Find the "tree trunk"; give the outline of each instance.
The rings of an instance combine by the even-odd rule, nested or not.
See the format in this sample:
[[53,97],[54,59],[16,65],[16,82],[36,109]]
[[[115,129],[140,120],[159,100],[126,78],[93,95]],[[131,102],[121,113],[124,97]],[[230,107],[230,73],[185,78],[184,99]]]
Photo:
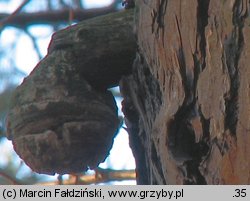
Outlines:
[[136,31],[139,49],[134,63],[132,75],[123,79],[121,83],[121,90],[124,96],[123,108],[126,118],[126,122],[130,136],[130,142],[136,161],[137,168],[138,184],[250,184],[250,108],[250,32],[249,1],[245,0],[162,0],[148,1],[138,0],[136,11]]
[[82,22],[57,33],[53,37],[47,55],[14,93],[8,118],[8,137],[12,140],[16,150],[35,171],[46,173],[68,173],[81,171],[90,167],[95,168],[106,156],[112,144],[118,125],[116,106],[107,88],[117,85],[123,75],[120,86],[123,97],[123,110],[132,148],[136,162],[138,184],[250,184],[250,100],[250,51],[249,2],[245,0],[157,0],[153,1],[137,0],[135,17],[138,48],[132,70],[131,66],[135,53],[135,42],[132,33],[132,10]]

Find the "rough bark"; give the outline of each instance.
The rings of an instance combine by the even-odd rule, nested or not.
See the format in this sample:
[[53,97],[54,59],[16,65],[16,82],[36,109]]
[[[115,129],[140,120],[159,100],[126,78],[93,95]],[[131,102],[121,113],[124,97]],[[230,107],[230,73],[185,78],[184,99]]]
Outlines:
[[120,123],[118,118],[117,109],[113,96],[107,88],[117,85],[122,75],[130,74],[135,52],[136,43],[132,32],[133,22],[133,11],[125,11],[85,21],[58,32],[54,34],[48,50],[48,54],[36,67],[33,71],[14,92],[8,117],[7,126],[8,138],[12,140],[15,150],[26,163],[36,172],[50,174],[57,173],[61,174],[82,172],[89,168],[94,168],[107,157],[111,148]]
[[[116,119],[116,107],[106,88],[116,85],[122,76],[128,75],[120,82],[121,91],[124,97],[123,106],[127,128],[130,136],[130,144],[136,160],[137,178],[138,184],[250,184],[250,123],[250,94],[250,70],[249,65],[250,51],[249,2],[245,0],[158,0],[152,1],[138,0],[136,11],[136,33],[138,41],[138,50],[132,71],[129,67],[134,58],[135,48],[132,32],[132,24],[130,16],[123,24],[125,18],[107,18],[104,28],[100,31],[103,22],[100,18],[83,23],[78,31],[78,25],[58,33],[54,36],[47,56],[17,90],[9,117],[9,132],[18,151],[17,141],[30,137],[35,140],[34,144],[38,149],[30,148],[31,153],[27,152],[26,144],[21,140],[21,149],[35,158],[39,152],[32,152],[40,149],[40,142],[48,141],[47,135],[52,137],[48,144],[50,148],[57,144],[59,138],[59,154],[64,144],[60,144],[61,136],[73,136],[83,133],[83,139],[89,139],[84,133],[85,123],[92,128],[94,124],[88,124],[88,119],[97,116],[102,126],[97,128],[94,139],[99,139],[101,131],[108,131],[101,141],[109,137],[105,153],[88,151],[93,149],[85,143],[90,158],[74,158],[77,154],[69,155],[67,159],[53,155],[61,161],[56,165],[60,172],[66,172],[60,168],[64,165],[70,170],[75,165],[80,171],[80,162],[84,159],[84,167],[98,164],[106,155],[117,127],[109,122]],[[55,117],[63,117],[59,124],[43,119],[43,113],[46,117],[56,108]],[[53,172],[54,164],[48,164],[48,153],[54,153],[50,150],[41,160],[46,167],[41,171]],[[68,124],[65,111],[69,112],[73,121]],[[73,103],[77,105],[78,109],[68,110]],[[90,102],[96,102],[98,107],[91,108]],[[101,31],[98,39],[92,34]],[[72,163],[72,166],[67,166],[64,161]],[[126,27],[123,33],[120,24]],[[71,96],[80,98],[75,101]],[[106,23],[114,28],[107,28]],[[71,150],[73,143],[66,150]],[[62,129],[66,135],[60,134]],[[82,102],[86,107],[82,108]],[[36,115],[31,115],[33,111]]]
[[139,50],[134,64],[133,75],[123,80],[121,88],[125,97],[123,107],[130,135],[130,142],[136,159],[138,171],[138,183],[157,184],[250,184],[250,92],[250,32],[249,1],[245,0],[161,0],[149,1],[137,0],[138,5],[136,13],[138,42]]

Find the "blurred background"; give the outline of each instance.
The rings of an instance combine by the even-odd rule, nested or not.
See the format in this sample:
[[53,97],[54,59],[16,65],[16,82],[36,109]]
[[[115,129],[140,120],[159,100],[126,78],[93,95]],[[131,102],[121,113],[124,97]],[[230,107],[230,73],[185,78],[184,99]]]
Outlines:
[[[104,163],[100,164],[100,169],[77,175],[58,175],[52,176],[37,174],[31,171],[13,150],[12,143],[5,138],[5,120],[8,109],[8,105],[12,92],[32,70],[41,59],[46,55],[49,42],[53,33],[59,30],[83,20],[96,16],[123,9],[121,5],[121,0],[0,0],[0,184],[59,184],[63,183],[78,184],[92,184],[105,182],[105,184],[135,184],[135,175],[134,171],[135,165],[133,156],[128,143],[128,135],[125,129],[121,128],[115,140],[115,142],[109,156]],[[114,91],[119,109],[122,100],[118,88],[112,89],[113,93]],[[105,180],[99,179],[108,175],[110,175]],[[121,110],[118,115],[122,116]]]

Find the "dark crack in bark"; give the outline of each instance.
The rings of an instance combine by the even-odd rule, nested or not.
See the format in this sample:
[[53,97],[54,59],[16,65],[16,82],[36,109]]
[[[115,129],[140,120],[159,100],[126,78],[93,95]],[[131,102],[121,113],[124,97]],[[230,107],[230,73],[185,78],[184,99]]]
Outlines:
[[243,1],[239,0],[235,2],[233,10],[233,19],[234,28],[231,37],[226,38],[224,42],[225,58],[226,61],[225,64],[228,70],[229,75],[230,79],[230,89],[229,93],[225,98],[226,113],[225,122],[225,128],[229,129],[231,134],[235,136],[236,135],[236,131],[238,120],[238,97],[240,81],[239,68],[239,62],[244,45],[244,33],[243,35],[244,22],[249,13],[248,12],[242,13],[242,2]]
[[198,0],[197,15],[197,38],[201,39],[200,40],[200,43],[198,44],[201,54],[202,54],[201,69],[202,71],[206,66],[206,61],[205,63],[206,55],[206,42],[205,33],[205,29],[208,24],[208,11],[210,0]]

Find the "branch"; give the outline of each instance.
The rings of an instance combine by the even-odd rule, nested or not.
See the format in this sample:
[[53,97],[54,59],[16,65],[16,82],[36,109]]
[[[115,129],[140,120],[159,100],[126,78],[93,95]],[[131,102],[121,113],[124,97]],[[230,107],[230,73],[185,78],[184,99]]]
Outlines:
[[22,182],[18,181],[19,180],[11,176],[5,172],[1,169],[0,170],[0,177],[2,177],[10,182],[11,182],[12,185],[20,185],[21,183]]
[[0,27],[1,27],[5,24],[9,22],[7,21],[11,21],[25,6],[26,5],[28,4],[30,0],[24,0],[22,4],[11,14],[7,16],[2,20],[0,22]]
[[35,37],[26,29],[24,29],[24,31],[30,38],[33,45],[33,47],[36,52],[38,56],[39,60],[43,59],[41,58],[43,57],[41,52],[37,43],[36,37]]
[[86,175],[78,175],[74,176],[70,175],[69,179],[50,182],[42,182],[37,184],[40,185],[59,185],[57,184],[64,185],[75,185],[73,184],[81,185],[85,185],[103,183],[115,181],[134,180],[135,180],[136,176],[136,174],[134,170],[120,170],[104,169],[98,168],[98,170],[94,173],[96,174]]
[[[46,182],[42,182],[35,184],[38,185],[75,185],[73,184],[81,185],[85,185],[103,183],[115,181],[134,180],[136,179],[136,174],[134,170],[119,170],[105,169],[100,168],[96,169],[94,174],[90,174],[70,175],[69,179],[62,179],[62,175],[59,175],[57,181]],[[7,180],[13,185],[22,185],[25,183],[22,183],[17,179],[4,172],[4,171],[0,169],[0,176]]]
[[[5,13],[0,14],[0,20],[4,19],[0,24],[2,26],[11,26],[24,28],[32,24],[48,24],[61,23],[63,22],[68,23],[69,19],[69,12],[68,8],[63,10],[49,11],[44,12],[28,13],[22,13],[14,15],[4,14]],[[83,10],[72,10],[72,13],[74,17],[74,20],[79,21],[85,20],[91,18],[102,15],[108,14],[108,13],[116,11],[116,9],[112,4],[111,6],[100,8],[89,9]]]

